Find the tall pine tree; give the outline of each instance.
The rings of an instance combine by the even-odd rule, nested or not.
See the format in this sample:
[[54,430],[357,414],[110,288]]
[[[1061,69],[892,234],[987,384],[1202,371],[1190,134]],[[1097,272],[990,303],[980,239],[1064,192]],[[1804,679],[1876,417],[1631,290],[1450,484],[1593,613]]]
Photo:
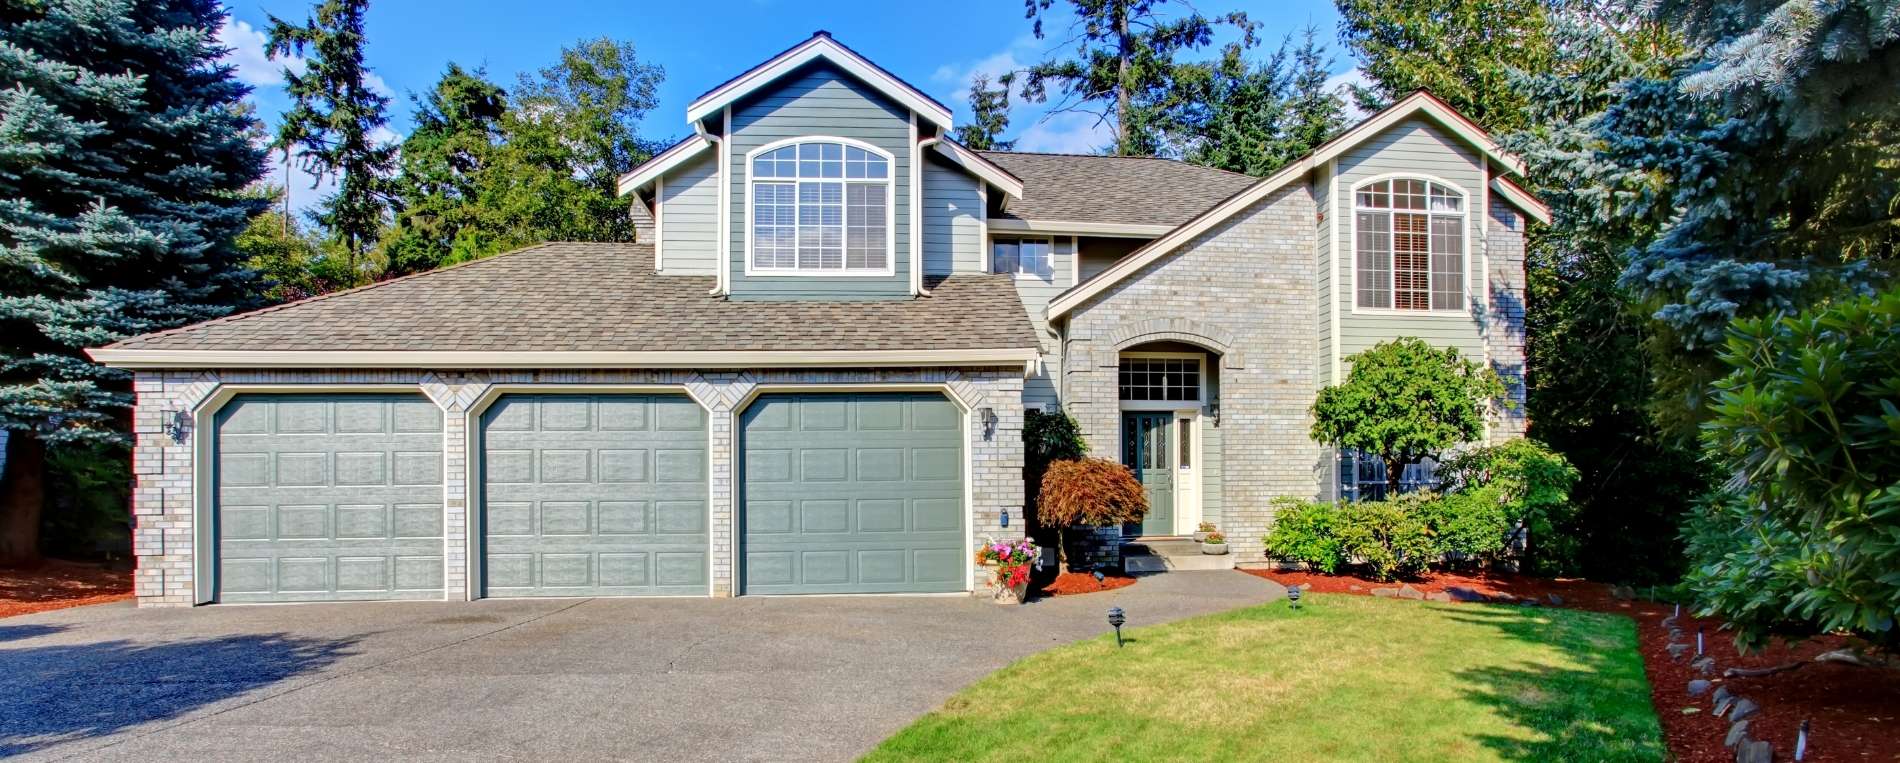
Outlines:
[[126,374],[89,363],[80,350],[133,335],[221,316],[250,303],[258,285],[231,242],[267,201],[240,192],[263,173],[263,152],[246,137],[255,124],[239,103],[249,89],[235,80],[214,35],[226,15],[216,0],[97,0],[90,2],[0,4],[0,426],[10,431],[4,488],[0,488],[0,562],[34,559],[44,497],[45,447],[75,443],[124,443],[130,394]]
[[1526,128],[1529,102],[1513,81],[1513,72],[1544,72],[1554,52],[1548,34],[1545,0],[1338,0],[1341,40],[1354,51],[1373,86],[1354,88],[1361,107],[1372,112],[1414,91],[1424,88],[1491,131],[1500,134]]
[[1344,104],[1338,95],[1326,89],[1330,61],[1318,39],[1318,29],[1308,26],[1296,48],[1290,35],[1276,52],[1259,65],[1245,60],[1240,45],[1228,45],[1220,62],[1208,65],[1203,106],[1187,123],[1184,155],[1188,162],[1263,177],[1312,150],[1344,125]]
[[[1051,88],[1062,94],[1053,111],[1090,113],[1114,129],[1114,155],[1156,155],[1165,150],[1165,136],[1173,129],[1179,111],[1194,106],[1193,87],[1184,87],[1176,72],[1185,65],[1176,61],[1177,54],[1204,48],[1213,43],[1216,26],[1227,26],[1239,30],[1243,47],[1255,45],[1257,24],[1240,11],[1209,18],[1182,2],[1183,12],[1171,13],[1169,0],[1070,0],[1067,4],[1075,17],[1072,30],[1077,45],[1070,58],[1053,58],[1027,68],[1024,79],[1023,97],[1031,103],[1047,102]],[[1044,36],[1043,15],[1053,8],[1055,0],[1025,0],[1026,16],[1033,20],[1033,32],[1038,39]]]
[[321,201],[317,220],[345,253],[349,270],[360,272],[391,211],[394,192],[391,177],[396,167],[397,146],[379,140],[378,133],[386,129],[388,97],[372,89],[365,59],[364,17],[369,0],[323,0],[303,23],[296,25],[271,15],[268,52],[274,57],[309,55],[305,73],[285,72],[288,90],[294,106],[284,114],[277,134],[277,147],[294,152],[307,171],[317,178],[337,177],[338,189]]
[[447,262],[473,258],[476,252],[457,253],[458,241],[469,245],[482,224],[484,210],[474,203],[483,174],[493,163],[502,135],[502,120],[509,106],[506,92],[478,71],[469,71],[453,63],[427,95],[419,98],[412,132],[401,144],[401,172],[397,184],[402,209],[384,245],[387,275],[399,275],[431,269]]
[[1010,121],[1008,115],[1010,91],[1016,76],[1016,72],[1007,72],[997,77],[994,88],[988,74],[977,74],[972,78],[969,103],[972,114],[970,122],[956,127],[956,140],[973,149],[1007,151],[1013,147],[1014,142],[1001,140],[1001,136],[1007,129]]

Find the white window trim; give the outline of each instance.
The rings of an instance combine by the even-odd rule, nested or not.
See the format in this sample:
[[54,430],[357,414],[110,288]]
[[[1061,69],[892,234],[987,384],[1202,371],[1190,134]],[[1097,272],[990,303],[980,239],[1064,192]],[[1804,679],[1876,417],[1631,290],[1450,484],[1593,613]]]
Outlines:
[[1120,398],[1119,370],[1121,365],[1118,359],[1117,368],[1117,397],[1120,411],[1178,411],[1199,410],[1208,398],[1207,385],[1206,353],[1143,351],[1126,351],[1119,354],[1120,359],[1191,359],[1197,362],[1199,383],[1195,400],[1171,401],[1140,401],[1124,400]]
[[1019,254],[1017,270],[1009,274],[1019,281],[1032,281],[1053,284],[1056,278],[1055,271],[1055,263],[1057,256],[1056,239],[1052,237],[1025,236],[1021,237],[1005,236],[991,239],[987,252],[988,265],[986,271],[993,274],[1001,274],[996,270],[995,245],[1004,241],[1016,241],[1020,247],[1021,242],[1032,241],[1045,243],[1049,247],[1050,273],[1047,278],[1033,273],[1022,272],[1020,266],[1021,262]]
[[[1434,175],[1414,172],[1398,172],[1382,174],[1360,180],[1352,185],[1347,192],[1344,216],[1346,250],[1344,254],[1344,262],[1351,272],[1350,310],[1353,315],[1470,318],[1475,298],[1472,292],[1471,217],[1472,194],[1460,184]],[[1420,180],[1436,183],[1456,191],[1461,195],[1462,264],[1464,307],[1456,310],[1429,309],[1425,310],[1411,310],[1395,308],[1366,308],[1358,305],[1359,270],[1357,260],[1357,214],[1360,210],[1357,205],[1357,193],[1361,187],[1392,179]],[[1396,294],[1395,280],[1387,284],[1392,294]],[[1389,279],[1396,279],[1395,266]]]
[[[893,154],[864,141],[829,135],[810,135],[783,139],[765,144],[746,152],[743,164],[746,181],[746,197],[744,201],[744,274],[748,276],[774,276],[847,278],[868,277],[892,277],[895,273],[895,231],[897,226],[895,203],[895,184],[898,166]],[[755,233],[752,220],[756,197],[755,188],[759,180],[752,175],[753,162],[758,155],[787,146],[805,143],[836,143],[861,149],[883,158],[889,169],[884,179],[886,210],[885,267],[879,270],[859,269],[817,269],[813,268],[767,269],[756,268],[753,257]],[[840,183],[868,183],[876,179],[859,179],[837,178]],[[775,178],[765,182],[784,182]],[[795,177],[794,184],[804,179]]]

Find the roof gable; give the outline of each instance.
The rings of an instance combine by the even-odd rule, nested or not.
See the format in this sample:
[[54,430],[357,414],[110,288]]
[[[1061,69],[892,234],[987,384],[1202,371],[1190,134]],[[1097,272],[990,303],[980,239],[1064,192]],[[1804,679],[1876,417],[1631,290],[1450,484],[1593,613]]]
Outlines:
[[916,113],[921,119],[946,131],[954,128],[951,110],[902,80],[831,38],[828,32],[819,31],[807,40],[705,93],[688,106],[687,115],[690,122],[697,122],[715,114],[727,106],[812,62],[823,60],[869,85],[884,96]]
[[[1050,321],[1071,311],[1104,290],[1291,183],[1354,147],[1415,116],[1428,118],[1474,148],[1488,160],[1516,175],[1523,175],[1526,167],[1520,158],[1505,151],[1490,134],[1438,98],[1420,90],[1373,115],[1271,175],[1238,192],[1116,262],[1092,278],[1073,287],[1049,301],[1045,314]],[[1524,190],[1505,180],[1501,196],[1539,220],[1548,221],[1548,209]]]

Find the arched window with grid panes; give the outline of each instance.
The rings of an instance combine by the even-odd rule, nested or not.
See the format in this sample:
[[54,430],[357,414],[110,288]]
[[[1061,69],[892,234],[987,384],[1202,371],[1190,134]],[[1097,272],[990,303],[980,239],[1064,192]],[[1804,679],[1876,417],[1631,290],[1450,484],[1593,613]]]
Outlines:
[[1354,189],[1354,221],[1355,304],[1358,309],[1413,311],[1463,311],[1466,306],[1466,240],[1468,204],[1464,193],[1447,184],[1423,178],[1387,178],[1360,185]]
[[793,139],[761,147],[750,154],[750,247],[749,272],[785,274],[875,274],[892,272],[892,156],[878,148],[845,139]]

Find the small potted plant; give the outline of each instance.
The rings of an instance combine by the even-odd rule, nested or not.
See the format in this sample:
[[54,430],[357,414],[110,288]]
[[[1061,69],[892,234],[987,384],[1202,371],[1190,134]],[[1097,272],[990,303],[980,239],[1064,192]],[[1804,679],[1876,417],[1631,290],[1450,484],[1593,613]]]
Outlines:
[[1037,557],[1038,552],[1034,542],[1026,538],[1014,541],[989,543],[978,552],[977,561],[982,565],[995,568],[994,580],[995,592],[994,596],[997,601],[1020,603],[1026,601],[1031,569]]
[[1210,522],[1200,522],[1197,530],[1192,536],[1194,541],[1199,542],[1205,542],[1210,534],[1213,534],[1217,530],[1216,525]]
[[1201,548],[1202,554],[1213,555],[1224,555],[1228,553],[1228,548],[1224,534],[1217,532],[1211,532],[1202,540]]

